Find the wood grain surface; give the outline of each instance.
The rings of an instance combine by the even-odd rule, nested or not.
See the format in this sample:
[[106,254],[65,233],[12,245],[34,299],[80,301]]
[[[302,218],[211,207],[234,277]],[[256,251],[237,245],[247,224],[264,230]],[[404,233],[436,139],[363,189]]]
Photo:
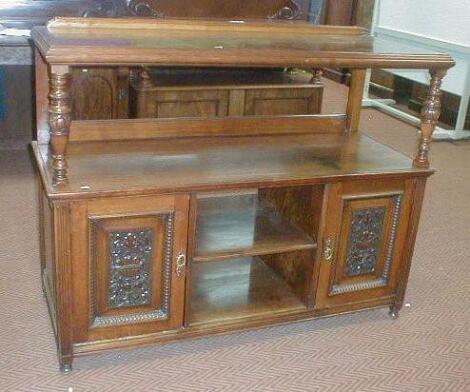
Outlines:
[[366,30],[358,27],[316,26],[301,21],[246,21],[240,24],[230,21],[196,20],[174,20],[144,21],[136,19],[100,19],[58,18],[44,27],[34,27],[32,34],[35,44],[50,63],[73,64],[77,65],[96,64],[118,65],[133,64],[213,66],[293,66],[312,68],[316,66],[347,67],[365,67],[448,68],[454,65],[452,58],[444,54],[422,54],[382,52],[375,49],[373,39]]
[[193,262],[212,261],[242,256],[253,256],[272,253],[278,253],[304,249],[313,249],[316,245],[315,241],[301,230],[292,225],[265,200],[258,200],[257,193],[239,196],[227,196],[203,198],[199,200],[196,234],[196,248]]
[[220,188],[252,187],[260,184],[271,185],[311,184],[347,177],[418,175],[428,176],[433,171],[425,168],[413,168],[412,160],[390,148],[360,134],[350,136],[339,134],[320,134],[316,135],[302,135],[201,138],[191,138],[114,142],[94,142],[72,143],[69,147],[69,183],[54,187],[51,182],[51,175],[47,168],[48,146],[33,145],[34,151],[47,192],[52,197],[91,197],[102,194],[127,194],[197,190],[212,190]]

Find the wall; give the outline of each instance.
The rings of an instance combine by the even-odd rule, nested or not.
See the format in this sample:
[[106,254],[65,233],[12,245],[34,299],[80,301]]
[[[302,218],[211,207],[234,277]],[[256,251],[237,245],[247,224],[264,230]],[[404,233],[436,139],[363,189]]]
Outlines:
[[[377,45],[383,50],[390,50],[422,52],[445,52],[451,54],[457,62],[457,66],[450,70],[444,81],[443,89],[450,92],[461,96],[467,94],[468,88],[468,76],[470,65],[470,0],[454,0],[450,1],[436,0],[379,0],[378,5],[378,22],[376,28],[377,37],[383,37],[383,42]],[[396,74],[423,83],[427,82],[428,76],[426,72],[416,71],[391,71]]]
[[403,31],[426,36],[427,37],[464,45],[470,45],[470,0],[452,0],[448,1],[438,0],[381,0],[379,12],[379,26]]

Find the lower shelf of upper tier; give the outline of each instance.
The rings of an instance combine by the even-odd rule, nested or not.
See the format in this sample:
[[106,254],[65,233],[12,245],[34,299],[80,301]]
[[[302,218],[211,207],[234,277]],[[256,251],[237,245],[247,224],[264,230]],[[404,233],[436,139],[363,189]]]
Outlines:
[[214,188],[252,186],[257,184],[306,182],[317,179],[388,173],[429,173],[429,170],[414,169],[411,160],[400,153],[364,135],[325,134],[293,135],[234,137],[209,137],[117,142],[93,142],[71,143],[68,152],[68,184],[53,188],[48,160],[48,145],[32,144],[48,194],[66,197],[75,194],[89,196],[102,193],[165,192],[199,190],[210,190]]

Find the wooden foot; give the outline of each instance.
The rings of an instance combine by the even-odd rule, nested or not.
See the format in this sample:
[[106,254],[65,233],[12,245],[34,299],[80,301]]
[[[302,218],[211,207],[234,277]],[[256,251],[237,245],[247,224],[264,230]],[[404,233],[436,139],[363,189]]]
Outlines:
[[388,314],[391,319],[398,319],[399,315],[399,311],[395,306],[391,306]]
[[70,373],[72,370],[72,365],[70,364],[62,364],[60,367],[60,371],[65,374]]

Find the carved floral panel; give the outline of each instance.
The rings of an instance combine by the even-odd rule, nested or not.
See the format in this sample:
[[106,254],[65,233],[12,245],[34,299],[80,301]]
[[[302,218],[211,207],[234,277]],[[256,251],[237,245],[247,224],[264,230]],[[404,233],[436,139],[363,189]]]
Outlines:
[[152,255],[154,251],[153,238],[153,232],[150,228],[141,230],[109,232],[110,266],[110,272],[108,298],[108,303],[111,308],[118,308],[132,306],[147,305],[151,303],[152,282],[151,275],[151,267]]
[[377,267],[378,255],[383,230],[385,214],[385,207],[379,207],[375,208],[370,208],[358,209],[353,212],[350,236],[348,244],[345,275],[348,276],[356,276],[366,274],[374,273]]

